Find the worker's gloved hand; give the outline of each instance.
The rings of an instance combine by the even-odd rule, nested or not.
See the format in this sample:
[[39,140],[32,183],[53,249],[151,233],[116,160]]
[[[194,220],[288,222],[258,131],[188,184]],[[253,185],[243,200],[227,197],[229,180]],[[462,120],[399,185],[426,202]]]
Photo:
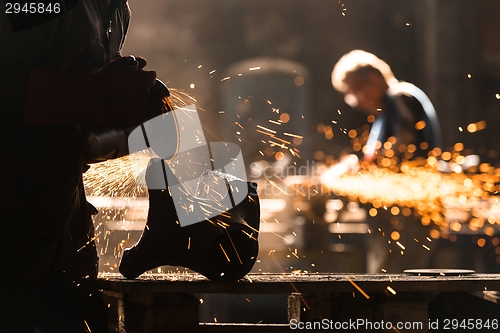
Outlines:
[[54,71],[32,68],[28,83],[27,95],[24,114],[26,123],[31,124],[77,124],[123,126],[136,126],[152,118],[161,113],[158,109],[158,94],[152,92],[152,88],[156,83],[156,73],[152,71],[146,71],[142,69],[146,64],[145,58],[137,57],[121,57],[112,61],[97,73],[72,73],[61,71]]
[[[156,82],[156,73],[153,71],[144,71],[143,69],[146,65],[146,60],[140,57],[121,57],[112,61],[97,73],[88,75],[84,79],[84,84],[87,89],[88,97],[107,106],[112,118],[110,125],[132,125],[139,124],[154,117],[160,113],[159,109],[153,111],[153,105],[155,101],[152,98],[151,89]],[[159,101],[157,101],[156,108],[159,104]]]
[[170,101],[169,96],[170,96],[170,92],[166,85],[160,80],[157,78],[155,84],[151,87],[150,94],[150,108],[152,112],[151,116],[148,120],[153,118],[163,113],[173,110],[173,106]]

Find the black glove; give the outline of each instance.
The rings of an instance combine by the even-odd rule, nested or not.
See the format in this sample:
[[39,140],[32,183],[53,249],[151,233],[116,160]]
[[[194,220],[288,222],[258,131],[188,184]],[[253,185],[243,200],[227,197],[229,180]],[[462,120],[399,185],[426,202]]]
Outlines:
[[[126,127],[120,126],[97,126],[82,126],[82,142],[84,154],[87,163],[101,162],[110,159],[118,158],[129,154],[128,145],[128,136],[137,126],[130,126]],[[150,89],[150,105],[149,109],[148,120],[173,109],[169,101],[170,92],[164,83],[157,79],[155,83]],[[137,59],[131,55],[123,66],[132,71],[141,70],[145,65],[145,61],[141,58]]]
[[156,72],[141,70],[146,64],[145,59],[136,56],[132,62],[130,57],[121,57],[112,61],[101,70],[95,73],[72,73],[61,71],[54,71],[32,68],[28,83],[24,117],[27,124],[71,124],[125,126],[136,126],[152,118],[161,113],[158,109],[159,104],[157,91],[152,92],[152,88],[156,83]]

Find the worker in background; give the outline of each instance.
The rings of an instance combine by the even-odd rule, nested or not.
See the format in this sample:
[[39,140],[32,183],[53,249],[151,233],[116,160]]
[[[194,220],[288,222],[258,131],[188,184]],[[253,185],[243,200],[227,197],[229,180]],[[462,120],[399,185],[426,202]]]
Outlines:
[[81,175],[88,167],[82,148],[81,126],[136,126],[157,115],[151,87],[155,84],[156,72],[141,70],[147,63],[139,56],[130,64],[129,58],[119,56],[129,24],[130,12],[126,0],[99,1],[95,0],[63,1],[56,16],[52,7],[42,16],[39,8],[36,13],[11,12],[1,11],[0,16],[0,138],[3,147],[0,156],[0,206],[2,239],[0,243],[1,261],[2,310],[0,314],[0,332],[36,333],[108,332],[104,301],[96,286],[98,259],[94,242],[94,232],[91,215],[97,211],[86,201]]
[[434,107],[424,92],[411,83],[398,81],[387,63],[370,53],[360,50],[353,50],[342,57],[335,65],[331,75],[333,87],[344,94],[346,103],[350,106],[361,110],[377,117],[372,126],[364,152],[364,159],[371,162],[376,158],[377,152],[387,140],[392,137],[399,153],[408,153],[407,146],[413,144],[417,148],[401,158],[422,157],[427,157],[427,152],[441,145],[441,135],[439,122]]
[[[397,81],[388,64],[373,54],[360,50],[354,50],[341,57],[334,67],[331,75],[333,87],[344,94],[346,103],[350,106],[375,116],[364,150],[364,160],[368,162],[377,162],[377,157],[385,158],[384,149],[392,151],[389,157],[398,159],[398,162],[427,157],[428,152],[441,145],[441,133],[438,118],[431,102],[424,92],[411,83]],[[401,272],[405,269],[428,267],[430,262],[429,256],[414,239],[425,239],[428,235],[428,230],[421,225],[417,217],[393,216],[382,209],[378,215],[370,220],[373,232],[367,245],[367,273],[392,272]],[[350,171],[356,164],[358,159],[354,154],[343,157],[338,165],[328,170],[322,178],[326,181],[332,181],[341,174]],[[405,251],[389,245],[391,231],[398,231],[401,235],[400,242],[406,245]],[[384,145],[387,141],[391,145]]]

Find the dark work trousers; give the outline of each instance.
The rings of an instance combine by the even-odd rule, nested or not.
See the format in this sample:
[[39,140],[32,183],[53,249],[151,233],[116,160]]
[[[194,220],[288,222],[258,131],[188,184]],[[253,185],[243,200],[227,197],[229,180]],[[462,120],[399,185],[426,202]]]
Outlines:
[[102,297],[96,285],[98,268],[97,263],[97,255],[94,242],[61,242],[31,234],[20,226],[15,234],[11,232],[3,234],[0,248],[3,256],[0,283],[2,291],[2,309],[0,313],[0,332],[11,333],[56,333],[91,332],[95,333],[108,332],[105,308]]

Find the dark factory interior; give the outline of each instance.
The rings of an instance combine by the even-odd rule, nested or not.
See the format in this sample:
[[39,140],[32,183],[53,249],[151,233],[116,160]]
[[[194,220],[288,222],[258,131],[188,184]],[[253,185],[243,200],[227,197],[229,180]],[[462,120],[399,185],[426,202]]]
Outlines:
[[[86,198],[98,211],[92,218],[95,232],[86,244],[94,244],[99,257],[97,284],[105,302],[108,332],[286,332],[295,330],[349,332],[498,332],[500,312],[500,137],[497,132],[500,121],[500,6],[498,0],[128,0],[131,17],[121,55],[140,64],[146,58],[145,70],[155,70],[157,79],[153,87],[162,90],[162,125],[168,132],[153,139],[155,117],[126,133],[129,153],[94,160],[83,174]],[[352,50],[363,50],[370,71],[374,68],[388,90],[382,105],[363,110],[362,98],[368,98],[371,88],[357,80],[356,67],[346,68],[335,87],[334,66]],[[399,87],[411,89],[425,117],[411,120],[409,131],[394,113],[406,99],[390,99]],[[102,332],[87,319],[83,328],[70,332]],[[390,66],[393,84],[377,66],[380,62]],[[71,331],[39,328],[36,333]],[[419,138],[404,142],[409,132]],[[99,132],[92,132],[92,140],[100,140]],[[75,8],[90,1],[73,1]],[[411,103],[404,110],[413,112]]]

